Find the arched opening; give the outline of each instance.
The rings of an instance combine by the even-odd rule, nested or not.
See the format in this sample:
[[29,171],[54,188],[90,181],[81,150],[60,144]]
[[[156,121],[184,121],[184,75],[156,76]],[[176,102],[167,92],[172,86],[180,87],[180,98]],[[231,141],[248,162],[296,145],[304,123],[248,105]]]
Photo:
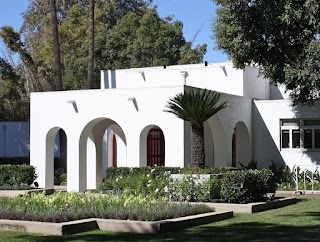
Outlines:
[[204,133],[205,145],[206,163],[205,161],[206,166],[211,167],[223,167],[227,165],[227,160],[226,137],[224,129],[224,128],[220,120],[217,115],[214,115],[204,123]]
[[232,166],[235,167],[239,166],[239,161],[243,164],[247,164],[250,162],[251,158],[251,145],[249,133],[245,123],[244,123],[240,121],[236,124],[232,138]]
[[140,135],[140,166],[165,166],[165,140],[163,132],[161,128],[157,126],[153,125],[149,125],[143,129]]
[[46,177],[45,186],[51,188],[55,185],[59,185],[66,186],[67,180],[67,136],[65,132],[62,128],[58,127],[54,127],[48,131],[46,138]]
[[126,162],[126,137],[121,127],[113,120],[106,118],[98,118],[93,120],[86,125],[81,134],[79,146],[80,177],[82,177],[80,184],[80,190],[95,189],[102,182],[105,172],[108,167],[118,166],[125,166]]

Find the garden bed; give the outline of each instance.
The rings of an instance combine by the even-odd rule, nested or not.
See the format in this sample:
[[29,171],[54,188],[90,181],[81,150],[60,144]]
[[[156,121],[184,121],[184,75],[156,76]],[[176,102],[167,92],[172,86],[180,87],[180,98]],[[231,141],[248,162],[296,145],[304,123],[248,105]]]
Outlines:
[[4,220],[0,219],[0,229],[2,230],[17,231],[31,233],[37,233],[49,235],[63,235],[79,233],[98,229],[103,231],[122,232],[126,232],[142,234],[151,234],[175,231],[187,228],[205,224],[230,218],[234,215],[230,211],[228,212],[214,212],[194,215],[157,221],[136,221],[126,220],[104,219],[94,219],[96,218],[78,220],[69,222],[56,223],[14,220]]
[[245,213],[250,214],[254,213],[282,207],[289,205],[294,204],[298,202],[298,199],[294,197],[286,197],[284,198],[277,198],[274,200],[272,200],[264,202],[259,202],[242,204],[230,203],[220,203],[214,202],[198,203],[200,202],[190,204],[198,204],[205,205],[211,208],[215,209],[215,211],[232,211],[235,213]]

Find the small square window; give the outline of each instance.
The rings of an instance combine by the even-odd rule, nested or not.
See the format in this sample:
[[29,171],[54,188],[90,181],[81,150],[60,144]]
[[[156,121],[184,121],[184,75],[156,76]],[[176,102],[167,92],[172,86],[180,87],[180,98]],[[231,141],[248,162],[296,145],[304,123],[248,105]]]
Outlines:
[[300,148],[300,130],[292,130],[292,148]]
[[320,129],[315,129],[315,148],[320,148]]
[[312,148],[312,130],[310,129],[304,129],[304,148]]
[[282,138],[281,136],[282,144],[282,148],[289,148],[289,130],[282,130]]

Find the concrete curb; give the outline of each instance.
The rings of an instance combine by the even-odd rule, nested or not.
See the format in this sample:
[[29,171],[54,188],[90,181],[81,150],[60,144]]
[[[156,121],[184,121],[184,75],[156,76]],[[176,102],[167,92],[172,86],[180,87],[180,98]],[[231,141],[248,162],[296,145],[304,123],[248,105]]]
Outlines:
[[232,211],[235,213],[243,213],[250,214],[254,213],[282,207],[293,204],[298,202],[298,199],[295,197],[284,197],[286,198],[282,198],[270,201],[264,202],[251,203],[245,204],[223,203],[191,203],[194,204],[203,204],[211,208],[214,208],[216,212],[217,211]]
[[174,231],[200,225],[233,217],[233,212],[229,211],[225,211],[223,212],[213,212],[177,218],[150,222],[146,221],[117,220],[113,219],[100,219],[92,218],[60,223],[54,223],[31,221],[9,220],[0,220],[0,229],[3,230],[17,231],[31,233],[36,233],[48,235],[63,235],[79,233],[99,229],[99,230],[117,232],[126,232],[142,234],[153,234]]
[[36,193],[40,193],[45,192],[46,195],[50,195],[54,193],[54,189],[32,189],[28,190],[0,190],[0,197],[16,197],[28,194]]

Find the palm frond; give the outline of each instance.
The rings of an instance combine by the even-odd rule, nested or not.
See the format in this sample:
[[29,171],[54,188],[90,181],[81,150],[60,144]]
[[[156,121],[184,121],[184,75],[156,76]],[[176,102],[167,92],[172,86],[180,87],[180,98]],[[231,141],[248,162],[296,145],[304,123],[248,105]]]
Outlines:
[[196,123],[201,123],[205,121],[218,112],[227,106],[228,102],[224,102],[218,106],[217,104],[220,98],[220,94],[214,91],[206,90],[208,89],[200,90],[192,90],[185,93],[179,93],[174,97],[169,99],[168,103],[167,103],[165,112],[171,113],[177,116],[178,118]]

